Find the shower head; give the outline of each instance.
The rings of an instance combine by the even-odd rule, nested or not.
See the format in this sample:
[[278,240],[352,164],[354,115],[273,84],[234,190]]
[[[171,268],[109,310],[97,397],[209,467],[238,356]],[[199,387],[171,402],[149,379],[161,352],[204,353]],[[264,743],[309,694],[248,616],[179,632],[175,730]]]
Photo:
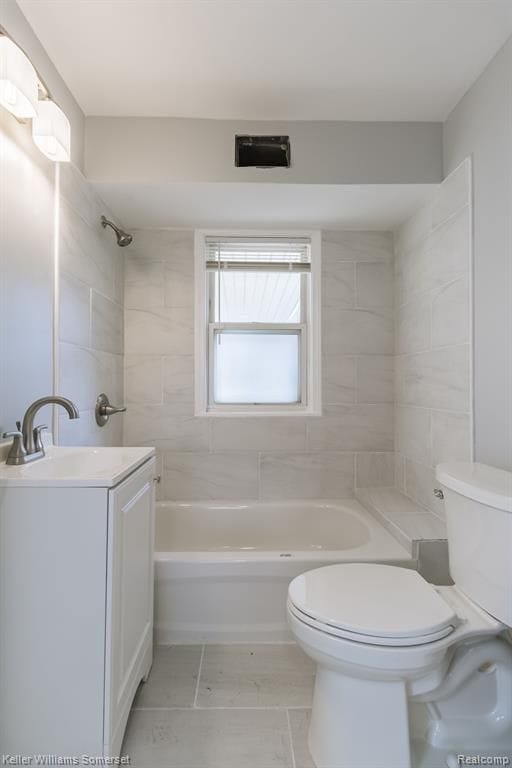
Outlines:
[[108,219],[103,215],[101,217],[101,223],[104,229],[109,225],[114,231],[116,235],[117,243],[120,247],[124,247],[130,245],[133,239],[132,235],[125,232]]

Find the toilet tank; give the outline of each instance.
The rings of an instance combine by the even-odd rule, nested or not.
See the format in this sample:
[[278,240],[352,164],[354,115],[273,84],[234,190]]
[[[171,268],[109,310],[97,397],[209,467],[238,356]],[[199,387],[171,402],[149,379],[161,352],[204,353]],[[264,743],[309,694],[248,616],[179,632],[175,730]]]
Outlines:
[[512,473],[482,464],[481,463],[443,463],[436,467],[436,477],[443,488],[447,526],[450,573],[455,584],[468,597],[487,612],[508,626],[512,628]]

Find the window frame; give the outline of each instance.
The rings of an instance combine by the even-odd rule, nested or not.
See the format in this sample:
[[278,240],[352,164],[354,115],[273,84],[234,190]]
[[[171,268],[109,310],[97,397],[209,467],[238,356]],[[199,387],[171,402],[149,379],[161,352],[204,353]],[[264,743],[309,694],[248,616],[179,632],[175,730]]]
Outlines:
[[[227,230],[197,229],[194,236],[195,271],[195,416],[299,416],[321,414],[321,358],[320,335],[321,305],[321,234],[318,230],[297,231]],[[309,238],[311,251],[311,264],[307,302],[302,302],[301,323],[217,323],[212,315],[210,297],[211,273],[207,271],[205,263],[206,237],[252,237]],[[228,404],[212,402],[213,366],[212,342],[215,330],[224,329],[272,330],[283,329],[297,330],[300,334],[301,402],[288,404]]]

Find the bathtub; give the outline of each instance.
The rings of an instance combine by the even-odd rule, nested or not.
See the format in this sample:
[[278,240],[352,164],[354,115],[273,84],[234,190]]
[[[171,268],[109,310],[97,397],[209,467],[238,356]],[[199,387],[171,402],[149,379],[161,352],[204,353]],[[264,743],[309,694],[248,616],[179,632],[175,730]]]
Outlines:
[[416,567],[410,555],[355,499],[341,501],[229,502],[158,502],[156,514],[155,588],[155,633],[157,643],[277,642],[290,641],[285,612],[287,590],[290,580],[304,571],[324,565],[345,562],[379,562]]

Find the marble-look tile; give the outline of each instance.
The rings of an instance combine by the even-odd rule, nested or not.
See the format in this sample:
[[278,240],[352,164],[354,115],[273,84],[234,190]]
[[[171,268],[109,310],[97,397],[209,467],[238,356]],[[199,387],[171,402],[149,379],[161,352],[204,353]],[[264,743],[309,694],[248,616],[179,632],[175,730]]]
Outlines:
[[127,403],[148,404],[157,404],[162,403],[163,398],[162,377],[162,372],[163,368],[162,357],[153,355],[125,355],[125,400]]
[[464,206],[470,203],[470,162],[466,159],[462,164],[449,175],[442,183],[437,194],[432,207],[432,222],[434,228],[452,216]]
[[463,461],[467,462],[471,461],[471,427],[469,414],[461,413],[452,413],[444,411],[432,411],[431,415],[432,433],[432,462],[433,466],[443,462]]
[[404,494],[405,491],[405,457],[396,451],[396,446],[395,448],[395,459],[394,480],[394,484],[397,489]]
[[393,451],[393,408],[392,404],[352,405],[341,405],[325,405],[323,417],[309,419],[307,425],[308,449],[315,450]]
[[357,402],[362,403],[394,403],[394,378],[393,374],[394,362],[392,355],[362,355],[357,357]]
[[137,258],[147,258],[154,261],[171,261],[178,258],[189,260],[193,270],[193,263],[194,235],[193,230],[140,229],[134,231],[134,240],[130,247],[130,256]]
[[392,353],[394,344],[393,335],[393,320],[391,314],[388,310],[344,310],[328,307],[323,310],[322,317],[322,346],[324,354],[381,354]]
[[260,498],[265,499],[316,498],[345,498],[353,495],[354,481],[354,453],[328,452],[290,453],[262,453],[260,461]]
[[109,420],[108,424],[100,428],[96,423],[94,410],[88,410],[80,409],[80,418],[76,420],[70,420],[64,412],[59,413],[57,444],[69,446],[123,446],[122,435],[122,414]]
[[444,501],[435,497],[433,491],[439,484],[435,477],[435,471],[430,467],[406,459],[406,477],[405,482],[406,494],[421,505],[425,507],[443,519],[445,515],[444,506]]
[[228,418],[214,417],[212,421],[212,450],[216,451],[275,450],[302,450],[306,448],[306,425],[305,418],[294,417],[290,418],[269,417],[245,418],[228,417]]
[[413,295],[421,288],[422,291],[436,289],[468,273],[470,266],[470,237],[471,233],[469,208],[465,208],[454,217],[434,231],[420,246],[397,259],[397,305],[404,304],[413,299]]
[[167,404],[157,405],[150,405],[132,404],[125,415],[124,428],[124,438],[127,445],[153,445],[167,451],[208,451],[210,446],[210,424],[208,419],[177,415],[174,409]]
[[470,378],[469,345],[460,345],[406,356],[400,359],[399,363],[400,377],[400,395],[402,403],[433,408],[461,411],[469,411],[469,386]]
[[97,396],[102,392],[107,392],[114,402],[114,397],[119,397],[119,381],[121,361],[121,356],[111,354],[84,348],[62,342],[59,346],[59,386],[60,392],[74,401],[80,410],[87,410],[94,409]]
[[90,346],[90,314],[91,308],[90,289],[87,285],[67,274],[61,272],[59,294],[60,301],[59,312],[59,340],[86,347]]
[[188,307],[194,305],[194,281],[193,272],[190,271],[190,261],[180,260],[175,259],[166,265],[164,275],[164,283],[165,305],[171,307]]
[[355,305],[355,270],[353,262],[342,261],[335,257],[326,256],[323,260],[322,267],[323,272],[322,279],[322,306],[332,306],[340,308],[353,308]]
[[219,500],[238,499],[258,499],[258,453],[218,453],[214,454],[204,453],[169,452],[164,454],[164,465],[163,481],[165,498],[176,500],[198,500],[215,499]]
[[126,734],[121,753],[131,757],[131,765],[137,768],[291,768],[290,740],[285,710],[219,709],[191,709],[185,710],[133,710],[129,719]]
[[394,453],[390,452],[363,452],[356,454],[356,487],[370,487],[375,486],[377,487],[394,486]]
[[429,202],[417,211],[399,227],[395,233],[395,252],[398,257],[418,247],[421,242],[425,240],[432,230],[432,202]]
[[295,768],[316,768],[308,748],[308,735],[311,713],[309,709],[296,709],[288,711]]
[[424,408],[400,406],[396,405],[395,410],[395,448],[399,453],[412,460],[431,465],[432,461],[431,448],[430,410]]
[[114,281],[114,264],[113,253],[116,248],[115,239],[107,236],[98,219],[93,226],[89,226],[65,201],[61,199],[60,231],[59,229],[60,265],[61,270],[73,276],[109,297],[113,299]]
[[184,308],[172,308],[165,307],[157,309],[145,310],[128,309],[125,313],[125,353],[132,354],[188,355],[193,353],[193,312],[192,307]]
[[393,268],[391,264],[385,263],[358,263],[356,266],[356,306],[359,308],[393,308]]
[[414,295],[410,303],[403,305],[396,312],[396,351],[400,354],[414,353],[426,350],[431,347],[431,297],[430,292],[423,292]]
[[123,310],[121,306],[93,290],[91,296],[91,346],[95,349],[107,352],[116,353],[123,353],[124,339],[124,321]]
[[142,309],[164,306],[164,263],[142,258],[126,258],[125,277],[125,287],[124,304],[125,308]]
[[470,335],[471,320],[469,306],[469,276],[465,275],[452,283],[448,284],[434,293],[432,299],[432,347],[443,346],[468,342]]
[[316,665],[294,644],[238,644],[236,645],[207,645],[205,649],[197,700],[197,707],[311,707],[315,672]]
[[323,403],[353,403],[356,399],[356,358],[348,355],[324,355],[322,362],[322,377]]
[[182,402],[193,403],[194,399],[194,357],[191,355],[175,355],[163,357],[163,394],[165,402]]
[[363,231],[332,231],[322,231],[322,260],[333,258],[348,261],[366,261],[370,262],[381,261],[392,262],[393,256],[393,233],[389,232]]
[[101,215],[103,214],[110,218],[109,213],[105,205],[92,186],[77,167],[72,163],[64,163],[60,165],[60,176],[59,185],[61,198],[91,227],[96,227],[100,220]]
[[356,496],[360,503],[372,512],[379,520],[409,551],[413,551],[413,543],[417,541],[446,539],[446,526],[441,519],[396,489],[390,488],[366,488],[357,490]]
[[152,708],[193,707],[202,650],[201,646],[186,645],[188,646],[155,646],[153,664],[148,681],[140,684],[133,703],[133,708]]

